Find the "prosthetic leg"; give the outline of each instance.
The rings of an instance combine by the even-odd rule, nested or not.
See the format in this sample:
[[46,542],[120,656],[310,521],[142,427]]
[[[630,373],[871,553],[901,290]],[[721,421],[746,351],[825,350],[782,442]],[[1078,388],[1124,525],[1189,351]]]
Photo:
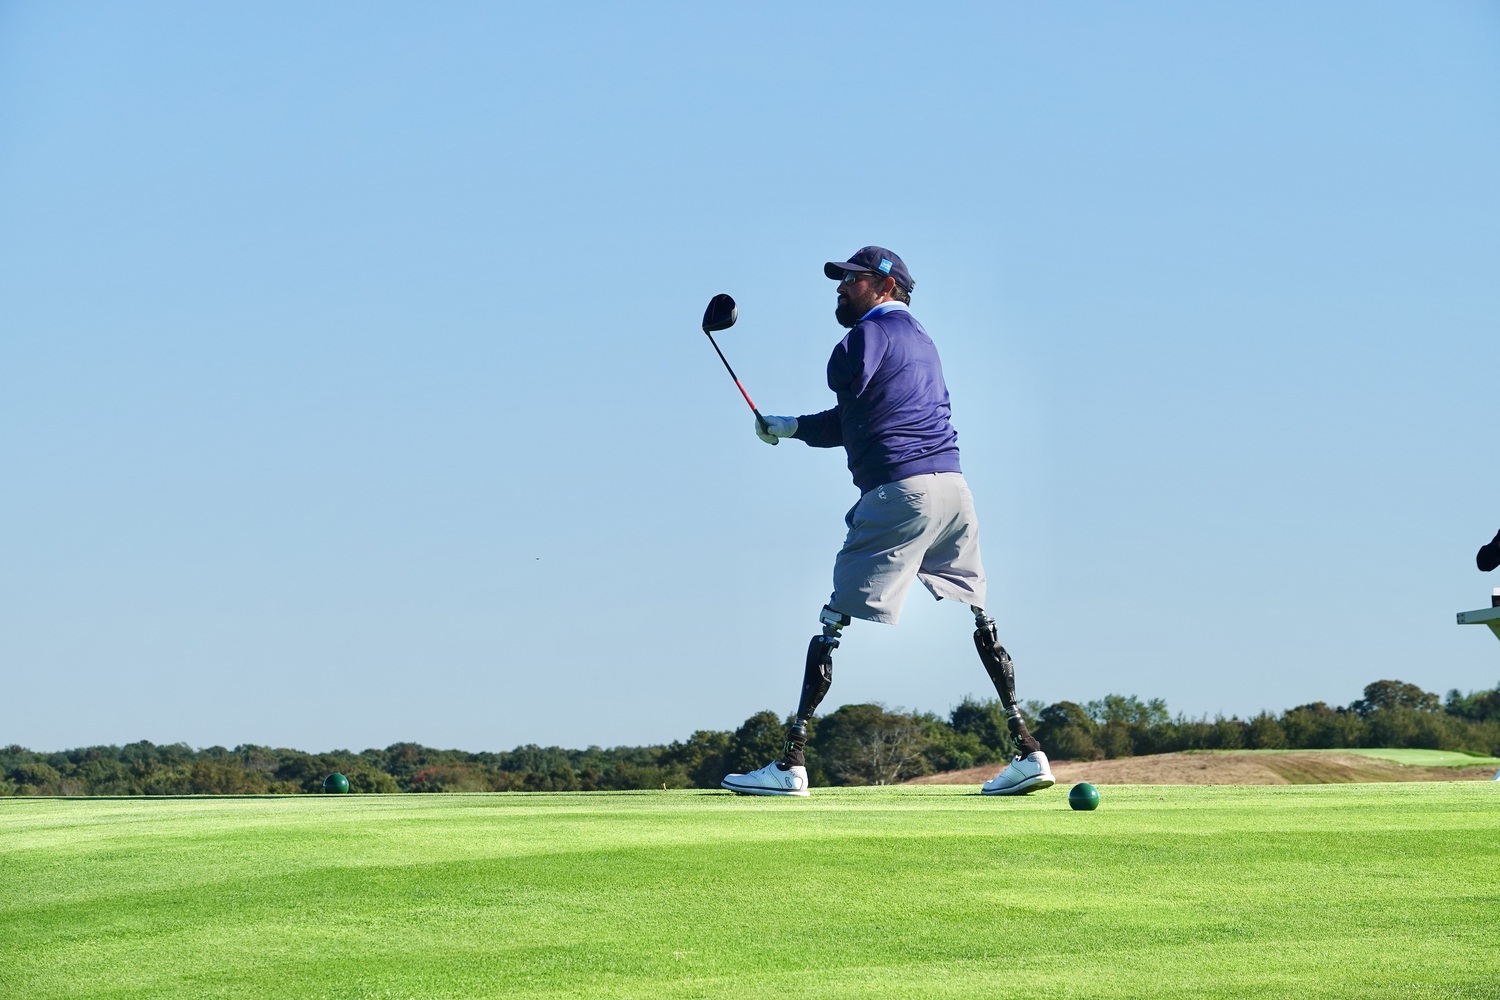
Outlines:
[[1013,741],[1013,754],[1023,757],[1041,750],[1041,746],[1028,730],[1016,700],[1014,670],[1010,656],[998,640],[998,628],[996,622],[987,616],[982,608],[972,607],[976,625],[973,639],[980,658],[997,691],[1007,715],[1007,725]]
[[841,629],[851,623],[850,617],[842,614],[825,605],[819,615],[823,627],[822,634],[811,638],[807,652],[802,690],[794,723],[788,730],[784,746],[784,756],[778,765],[784,769],[796,766],[805,766],[804,748],[807,740],[806,726],[831,686],[832,674],[832,653],[840,644],[839,638]]
[[839,645],[839,631],[850,623],[850,618],[825,605],[820,615],[824,631],[810,641],[806,659],[802,692],[794,722],[787,730],[783,758],[749,773],[731,773],[723,779],[720,786],[740,794],[751,795],[807,796],[809,792],[804,750],[807,740],[807,725],[830,687],[832,676],[832,653]]

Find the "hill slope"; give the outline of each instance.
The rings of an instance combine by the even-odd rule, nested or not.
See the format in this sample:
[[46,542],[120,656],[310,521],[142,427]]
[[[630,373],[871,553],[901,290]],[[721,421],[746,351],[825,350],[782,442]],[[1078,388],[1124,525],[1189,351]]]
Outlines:
[[[1270,785],[1375,782],[1492,780],[1500,761],[1468,757],[1476,763],[1455,765],[1437,762],[1455,759],[1455,755],[1432,751],[1398,751],[1411,764],[1389,759],[1393,751],[1351,749],[1328,751],[1215,751],[1165,754],[1094,761],[1053,761],[1053,770],[1061,785],[1085,781],[1097,784],[1225,785]],[[920,784],[978,784],[998,774],[999,765],[991,765],[922,777],[910,782]]]

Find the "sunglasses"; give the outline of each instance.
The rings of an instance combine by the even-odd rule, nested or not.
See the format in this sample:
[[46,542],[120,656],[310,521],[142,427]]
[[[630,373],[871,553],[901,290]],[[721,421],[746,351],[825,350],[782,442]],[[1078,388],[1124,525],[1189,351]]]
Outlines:
[[840,285],[851,284],[863,278],[870,276],[870,272],[845,272],[839,283]]

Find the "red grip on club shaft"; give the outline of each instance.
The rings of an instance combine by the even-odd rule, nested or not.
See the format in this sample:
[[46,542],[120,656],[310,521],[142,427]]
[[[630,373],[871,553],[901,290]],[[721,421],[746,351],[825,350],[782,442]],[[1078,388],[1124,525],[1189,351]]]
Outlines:
[[748,395],[740,381],[736,377],[735,381],[739,390],[752,410],[756,409],[755,405]]

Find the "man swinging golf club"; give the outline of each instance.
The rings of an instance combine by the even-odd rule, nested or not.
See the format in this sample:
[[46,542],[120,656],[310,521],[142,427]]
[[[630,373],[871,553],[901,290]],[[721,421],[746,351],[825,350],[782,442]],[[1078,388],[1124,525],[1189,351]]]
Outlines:
[[847,261],[826,263],[825,276],[838,282],[836,320],[850,332],[834,349],[827,366],[827,383],[838,399],[834,408],[801,417],[758,416],[755,433],[769,444],[791,437],[817,448],[843,447],[861,500],[846,515],[847,535],[834,565],[834,591],[821,613],[822,632],[809,642],[800,702],[786,736],[784,757],[748,774],[728,774],[721,786],[742,794],[807,796],[809,792],[804,752],[808,722],[831,686],[833,652],[852,617],[896,625],[912,581],[919,578],[936,599],[948,598],[970,606],[975,619],[974,644],[1005,709],[1015,756],[999,775],[982,786],[984,795],[1023,794],[1055,783],[1046,755],[1027,728],[1016,701],[1013,662],[998,641],[996,622],[984,613],[986,582],[980,559],[977,518],[960,465],[949,400],[936,347],[908,308],[914,282],[904,262],[892,251],[874,246],[862,248]]

